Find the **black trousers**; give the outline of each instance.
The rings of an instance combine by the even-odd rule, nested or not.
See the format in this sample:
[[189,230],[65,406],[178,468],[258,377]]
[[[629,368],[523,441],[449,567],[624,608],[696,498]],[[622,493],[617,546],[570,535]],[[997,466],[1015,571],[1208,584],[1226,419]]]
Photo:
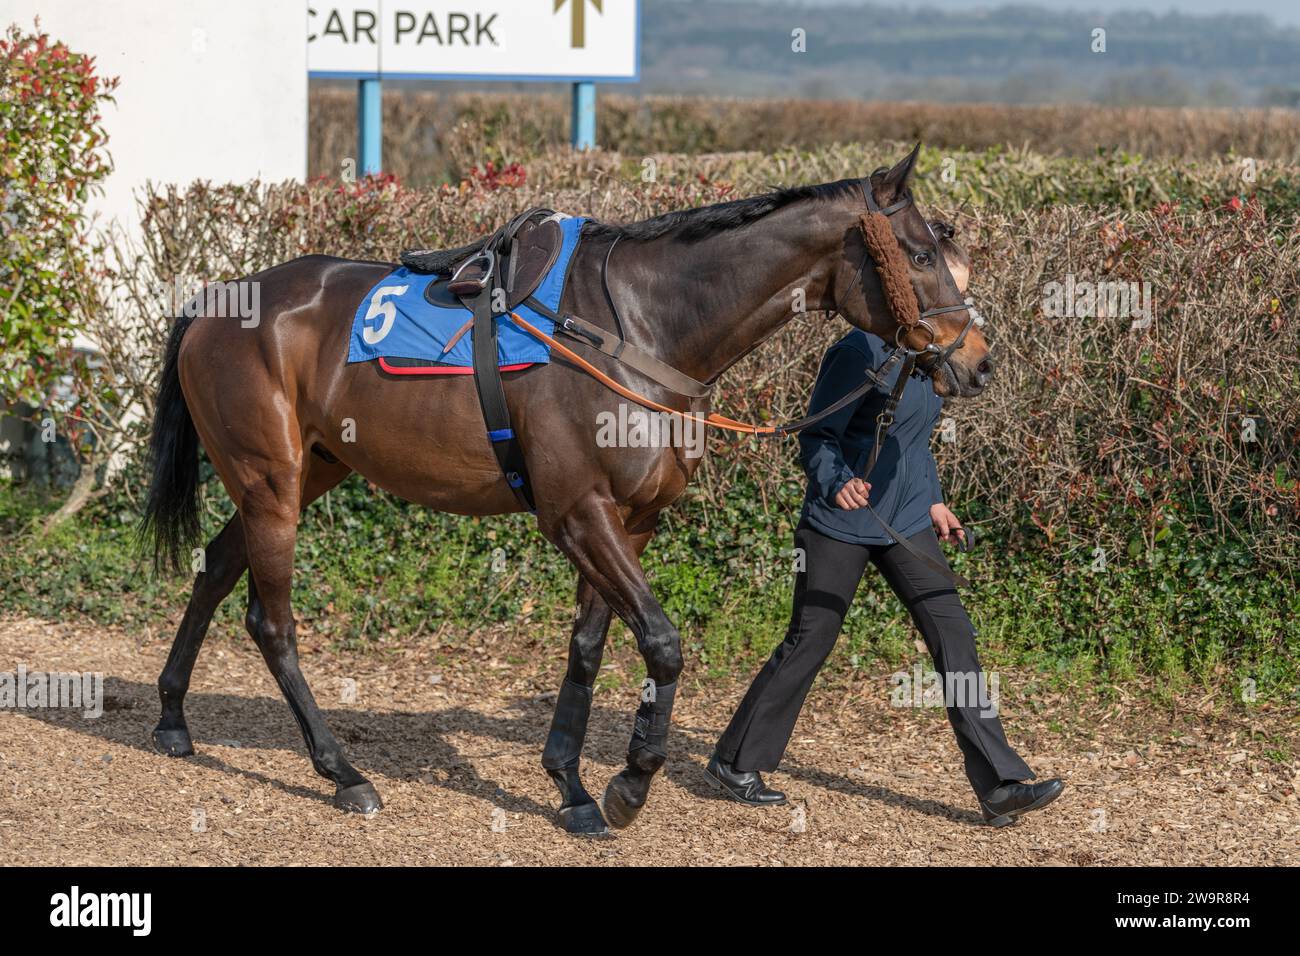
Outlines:
[[[781,760],[810,687],[837,640],[845,616],[868,562],[875,565],[910,612],[933,658],[936,673],[955,686],[972,687],[982,673],[977,655],[974,628],[952,584],[898,545],[867,546],[841,542],[800,523],[795,535],[795,546],[804,550],[806,571],[797,573],[792,618],[785,638],[755,678],[718,745],[719,756],[740,771],[773,771]],[[984,795],[1005,780],[1032,780],[1034,774],[1008,743],[997,715],[973,694],[960,693],[946,700],[947,712],[965,760],[965,771],[977,795]],[[910,542],[946,563],[933,529],[911,537]]]

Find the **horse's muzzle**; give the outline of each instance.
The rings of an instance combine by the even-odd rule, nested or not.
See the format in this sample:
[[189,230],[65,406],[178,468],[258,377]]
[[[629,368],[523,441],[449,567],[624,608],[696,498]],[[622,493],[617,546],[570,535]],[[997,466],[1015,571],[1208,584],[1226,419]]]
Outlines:
[[953,397],[966,398],[977,396],[985,389],[992,380],[994,373],[994,360],[987,355],[973,366],[951,359],[935,370],[934,376],[943,390],[935,389],[941,394]]

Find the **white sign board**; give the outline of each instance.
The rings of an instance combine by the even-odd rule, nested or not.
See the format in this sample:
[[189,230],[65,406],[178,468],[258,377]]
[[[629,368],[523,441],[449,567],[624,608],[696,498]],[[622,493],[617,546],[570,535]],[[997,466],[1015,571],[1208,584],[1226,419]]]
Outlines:
[[307,13],[308,69],[312,77],[343,78],[399,77],[436,79],[631,82],[639,79],[640,0],[363,0],[338,2],[309,0]]

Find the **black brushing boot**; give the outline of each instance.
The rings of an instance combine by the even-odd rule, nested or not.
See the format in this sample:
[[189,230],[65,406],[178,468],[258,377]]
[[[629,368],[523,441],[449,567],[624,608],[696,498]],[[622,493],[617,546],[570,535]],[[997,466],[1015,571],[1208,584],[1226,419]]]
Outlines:
[[580,779],[580,757],[592,704],[593,689],[566,679],[558,695],[552,723],[543,753],[542,764],[559,790],[562,798],[558,819],[566,832],[577,835],[600,836],[608,834],[608,827],[596,802],[584,788]]
[[644,805],[653,776],[666,760],[666,747],[677,683],[657,685],[648,677],[643,685],[642,699],[635,716],[633,732],[628,752],[627,767],[611,780],[603,795],[601,806],[611,826],[622,828],[632,823]]

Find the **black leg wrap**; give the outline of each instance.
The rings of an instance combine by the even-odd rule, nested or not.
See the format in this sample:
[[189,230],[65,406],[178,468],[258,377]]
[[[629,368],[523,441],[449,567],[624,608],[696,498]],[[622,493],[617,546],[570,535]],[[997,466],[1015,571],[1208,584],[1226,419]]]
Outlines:
[[643,685],[640,705],[637,710],[627,758],[627,767],[610,780],[602,797],[601,808],[610,825],[621,828],[631,825],[644,806],[654,774],[662,767],[667,755],[667,742],[677,682],[657,686],[650,678]]
[[551,727],[543,752],[542,765],[546,770],[560,770],[577,766],[585,737],[592,704],[593,688],[578,684],[566,679],[559,692]]
[[667,756],[667,742],[677,682],[657,686],[648,678],[643,686],[642,699],[635,716],[633,732],[629,747],[629,761],[653,763],[657,767]]
[[580,756],[585,736],[592,703],[592,688],[565,679],[558,695],[552,723],[543,753],[542,764],[561,794],[562,805],[559,811],[559,822],[567,833],[583,836],[603,836],[609,831],[599,808],[582,785],[579,773]]

